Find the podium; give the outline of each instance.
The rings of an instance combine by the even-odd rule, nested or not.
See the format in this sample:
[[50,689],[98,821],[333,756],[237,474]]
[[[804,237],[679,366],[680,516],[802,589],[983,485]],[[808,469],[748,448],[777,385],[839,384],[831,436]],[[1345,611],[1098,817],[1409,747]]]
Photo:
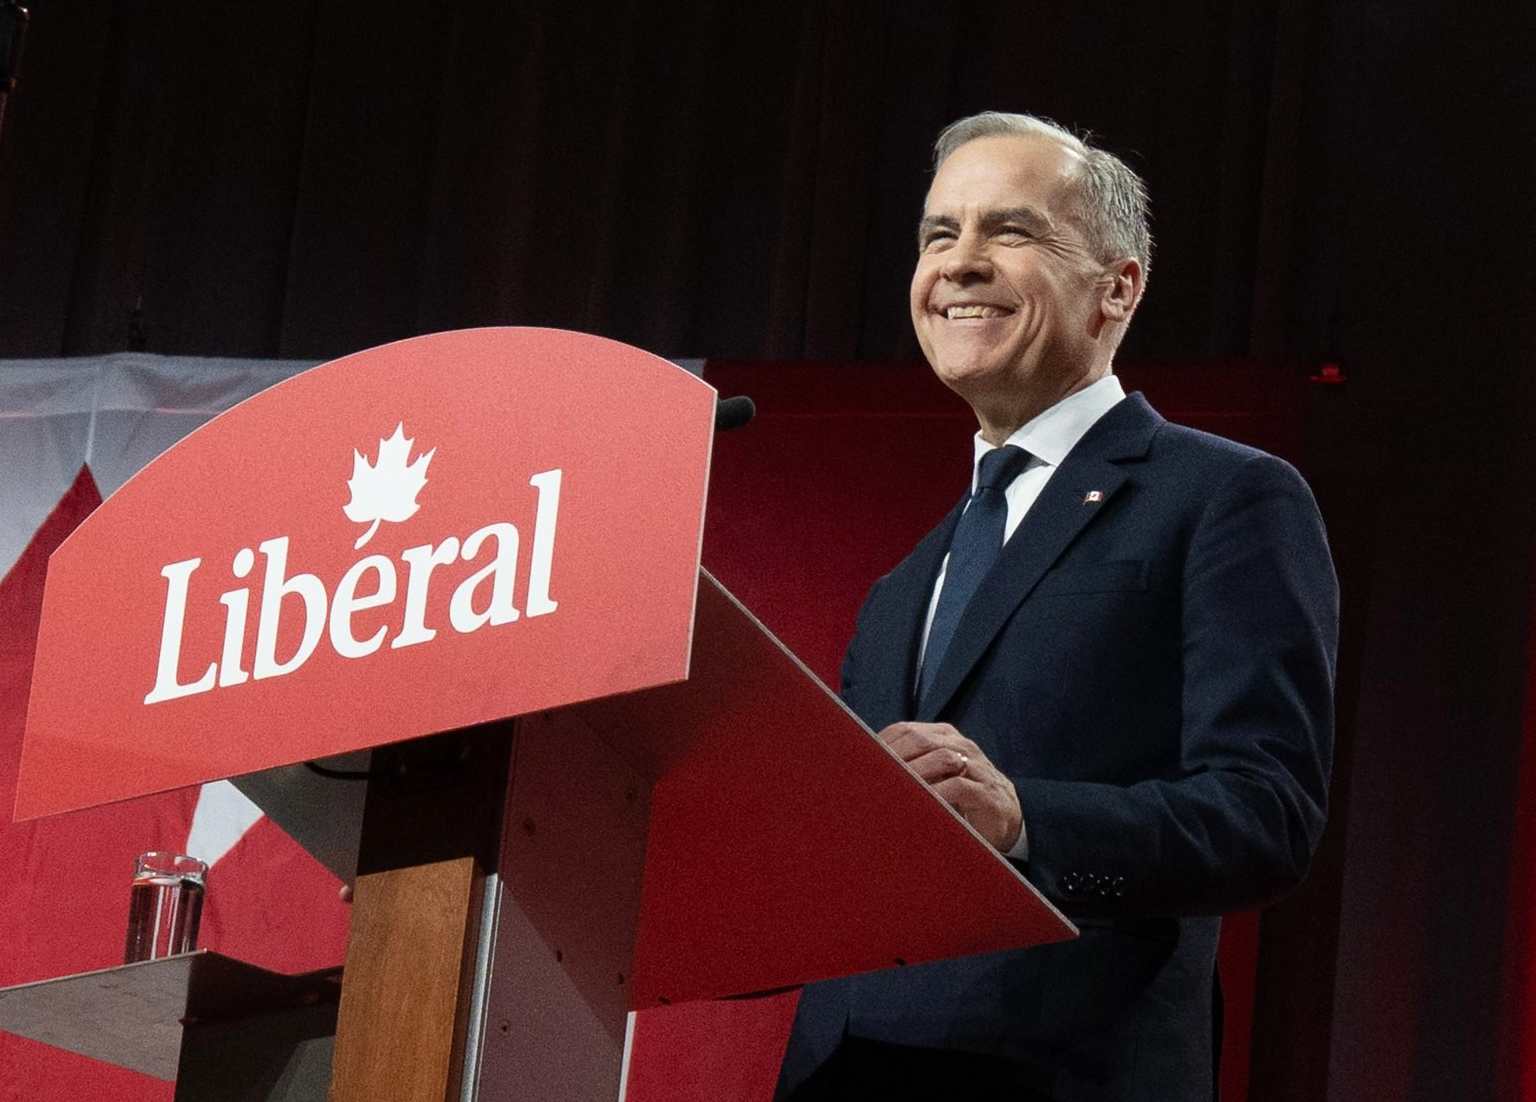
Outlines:
[[[50,563],[17,800],[18,817],[48,814],[230,776],[315,855],[340,871],[357,854],[354,910],[328,1071],[330,1099],[614,1099],[623,1097],[636,1010],[778,990],[833,976],[1066,939],[1073,926],[893,755],[698,563],[715,393],[670,363],[603,339],[549,330],[485,329],[418,337],[319,366],[236,407],[168,451],[81,525]],[[64,984],[89,1011],[92,985],[77,976],[0,993],[0,1027],[77,1048],[80,1040],[38,1027]],[[340,799],[302,762],[368,750],[366,799]],[[237,1021],[242,981],[229,979],[224,1019]],[[289,1076],[281,1098],[326,1097]]]

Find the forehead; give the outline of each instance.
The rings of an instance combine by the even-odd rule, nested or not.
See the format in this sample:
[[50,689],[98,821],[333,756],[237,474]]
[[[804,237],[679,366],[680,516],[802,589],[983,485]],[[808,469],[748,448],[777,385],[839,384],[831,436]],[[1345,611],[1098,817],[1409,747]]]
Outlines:
[[939,167],[925,201],[924,214],[959,214],[968,208],[987,209],[1022,206],[1051,211],[1063,210],[1081,162],[1080,154],[1058,141],[1043,135],[996,135],[975,139],[958,147]]

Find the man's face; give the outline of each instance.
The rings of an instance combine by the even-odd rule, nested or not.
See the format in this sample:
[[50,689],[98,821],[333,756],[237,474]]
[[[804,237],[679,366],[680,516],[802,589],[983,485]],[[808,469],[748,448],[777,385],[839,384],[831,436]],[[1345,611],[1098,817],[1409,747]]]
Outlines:
[[940,379],[972,404],[984,424],[1006,422],[1015,412],[1026,419],[1105,373],[1111,350],[1100,340],[1106,320],[1100,306],[1107,285],[1105,268],[1094,256],[1072,211],[1072,191],[1080,157],[1048,136],[1012,135],[975,139],[959,147],[941,164],[926,199],[910,301],[913,323],[922,350]]

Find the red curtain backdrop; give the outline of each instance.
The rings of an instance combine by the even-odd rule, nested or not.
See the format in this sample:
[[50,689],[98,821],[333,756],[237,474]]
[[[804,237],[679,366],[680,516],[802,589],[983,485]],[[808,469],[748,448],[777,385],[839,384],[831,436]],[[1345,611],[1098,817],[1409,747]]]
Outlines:
[[[762,411],[752,426],[717,441],[704,561],[829,683],[835,683],[841,651],[863,593],[949,505],[964,484],[970,416],[917,365],[714,362],[706,374],[724,393],[751,393]],[[134,852],[184,841],[196,797],[191,789],[54,820],[0,826],[0,857],[10,871],[0,901],[0,935],[9,949],[0,968],[0,983],[22,982],[114,963],[121,951],[127,871]],[[215,868],[203,943],[280,970],[320,967],[342,959],[347,912],[335,899],[335,882],[264,819]],[[766,1099],[792,1011],[792,996],[670,1011],[641,1019],[633,1098],[637,1100],[718,1098]],[[1536,654],[1527,647],[1524,669],[1524,750],[1508,782],[1518,790],[1511,827],[1509,892],[1500,902],[1504,983],[1475,1026],[1500,1052],[1497,1093],[1467,1097],[1536,1098]],[[1173,419],[1217,430],[1305,461],[1299,389],[1265,387],[1261,373],[1242,363],[1129,367],[1122,373]],[[0,801],[11,804],[46,557],[100,498],[84,470],[0,586]],[[1268,969],[1312,967],[1297,935],[1267,940],[1278,955],[1265,965],[1256,914],[1229,918],[1220,958],[1227,999],[1222,1085],[1228,1102],[1248,1096],[1250,1070],[1296,1058],[1289,1031],[1253,1033],[1254,1017],[1314,1014],[1315,1008],[1255,1004],[1255,979]],[[169,1097],[169,1086],[9,1036],[0,1036],[0,1100],[99,1096],[144,1101]],[[1418,1070],[1410,1032],[1370,1038],[1367,1051],[1391,1048],[1402,1060],[1373,1074],[1391,1098],[1427,1098],[1433,1070]],[[1320,488],[1338,552],[1370,545],[1347,509],[1372,494],[1369,478],[1350,494],[1329,494],[1339,471],[1307,471]],[[1339,925],[1337,913],[1315,907],[1309,888],[1264,918],[1264,931],[1288,909],[1330,960]],[[1423,960],[1411,954],[1395,959],[1391,991],[1428,991],[1431,981]],[[1374,936],[1396,944],[1428,913],[1410,905],[1399,918],[1374,913]],[[1312,879],[1337,882],[1343,861],[1325,854]],[[1354,600],[1357,625],[1365,586],[1347,584],[1346,613]],[[1370,994],[1352,982],[1340,997],[1360,1001]],[[1340,957],[1340,976],[1362,967],[1358,959]],[[1346,666],[1359,664],[1358,641],[1344,652]],[[1340,698],[1341,721],[1354,713],[1351,696]],[[1347,823],[1337,816],[1330,833],[1337,839]],[[1346,1048],[1341,1059],[1358,1062],[1361,1051]],[[1337,773],[1346,778],[1351,760],[1344,754]]]

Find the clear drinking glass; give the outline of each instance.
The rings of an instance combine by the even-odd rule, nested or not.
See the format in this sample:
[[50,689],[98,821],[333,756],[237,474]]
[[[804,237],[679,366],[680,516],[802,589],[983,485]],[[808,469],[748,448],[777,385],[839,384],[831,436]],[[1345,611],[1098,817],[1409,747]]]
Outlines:
[[156,959],[196,949],[208,865],[194,858],[169,852],[152,851],[137,856],[130,894],[130,907],[124,961],[128,963]]

